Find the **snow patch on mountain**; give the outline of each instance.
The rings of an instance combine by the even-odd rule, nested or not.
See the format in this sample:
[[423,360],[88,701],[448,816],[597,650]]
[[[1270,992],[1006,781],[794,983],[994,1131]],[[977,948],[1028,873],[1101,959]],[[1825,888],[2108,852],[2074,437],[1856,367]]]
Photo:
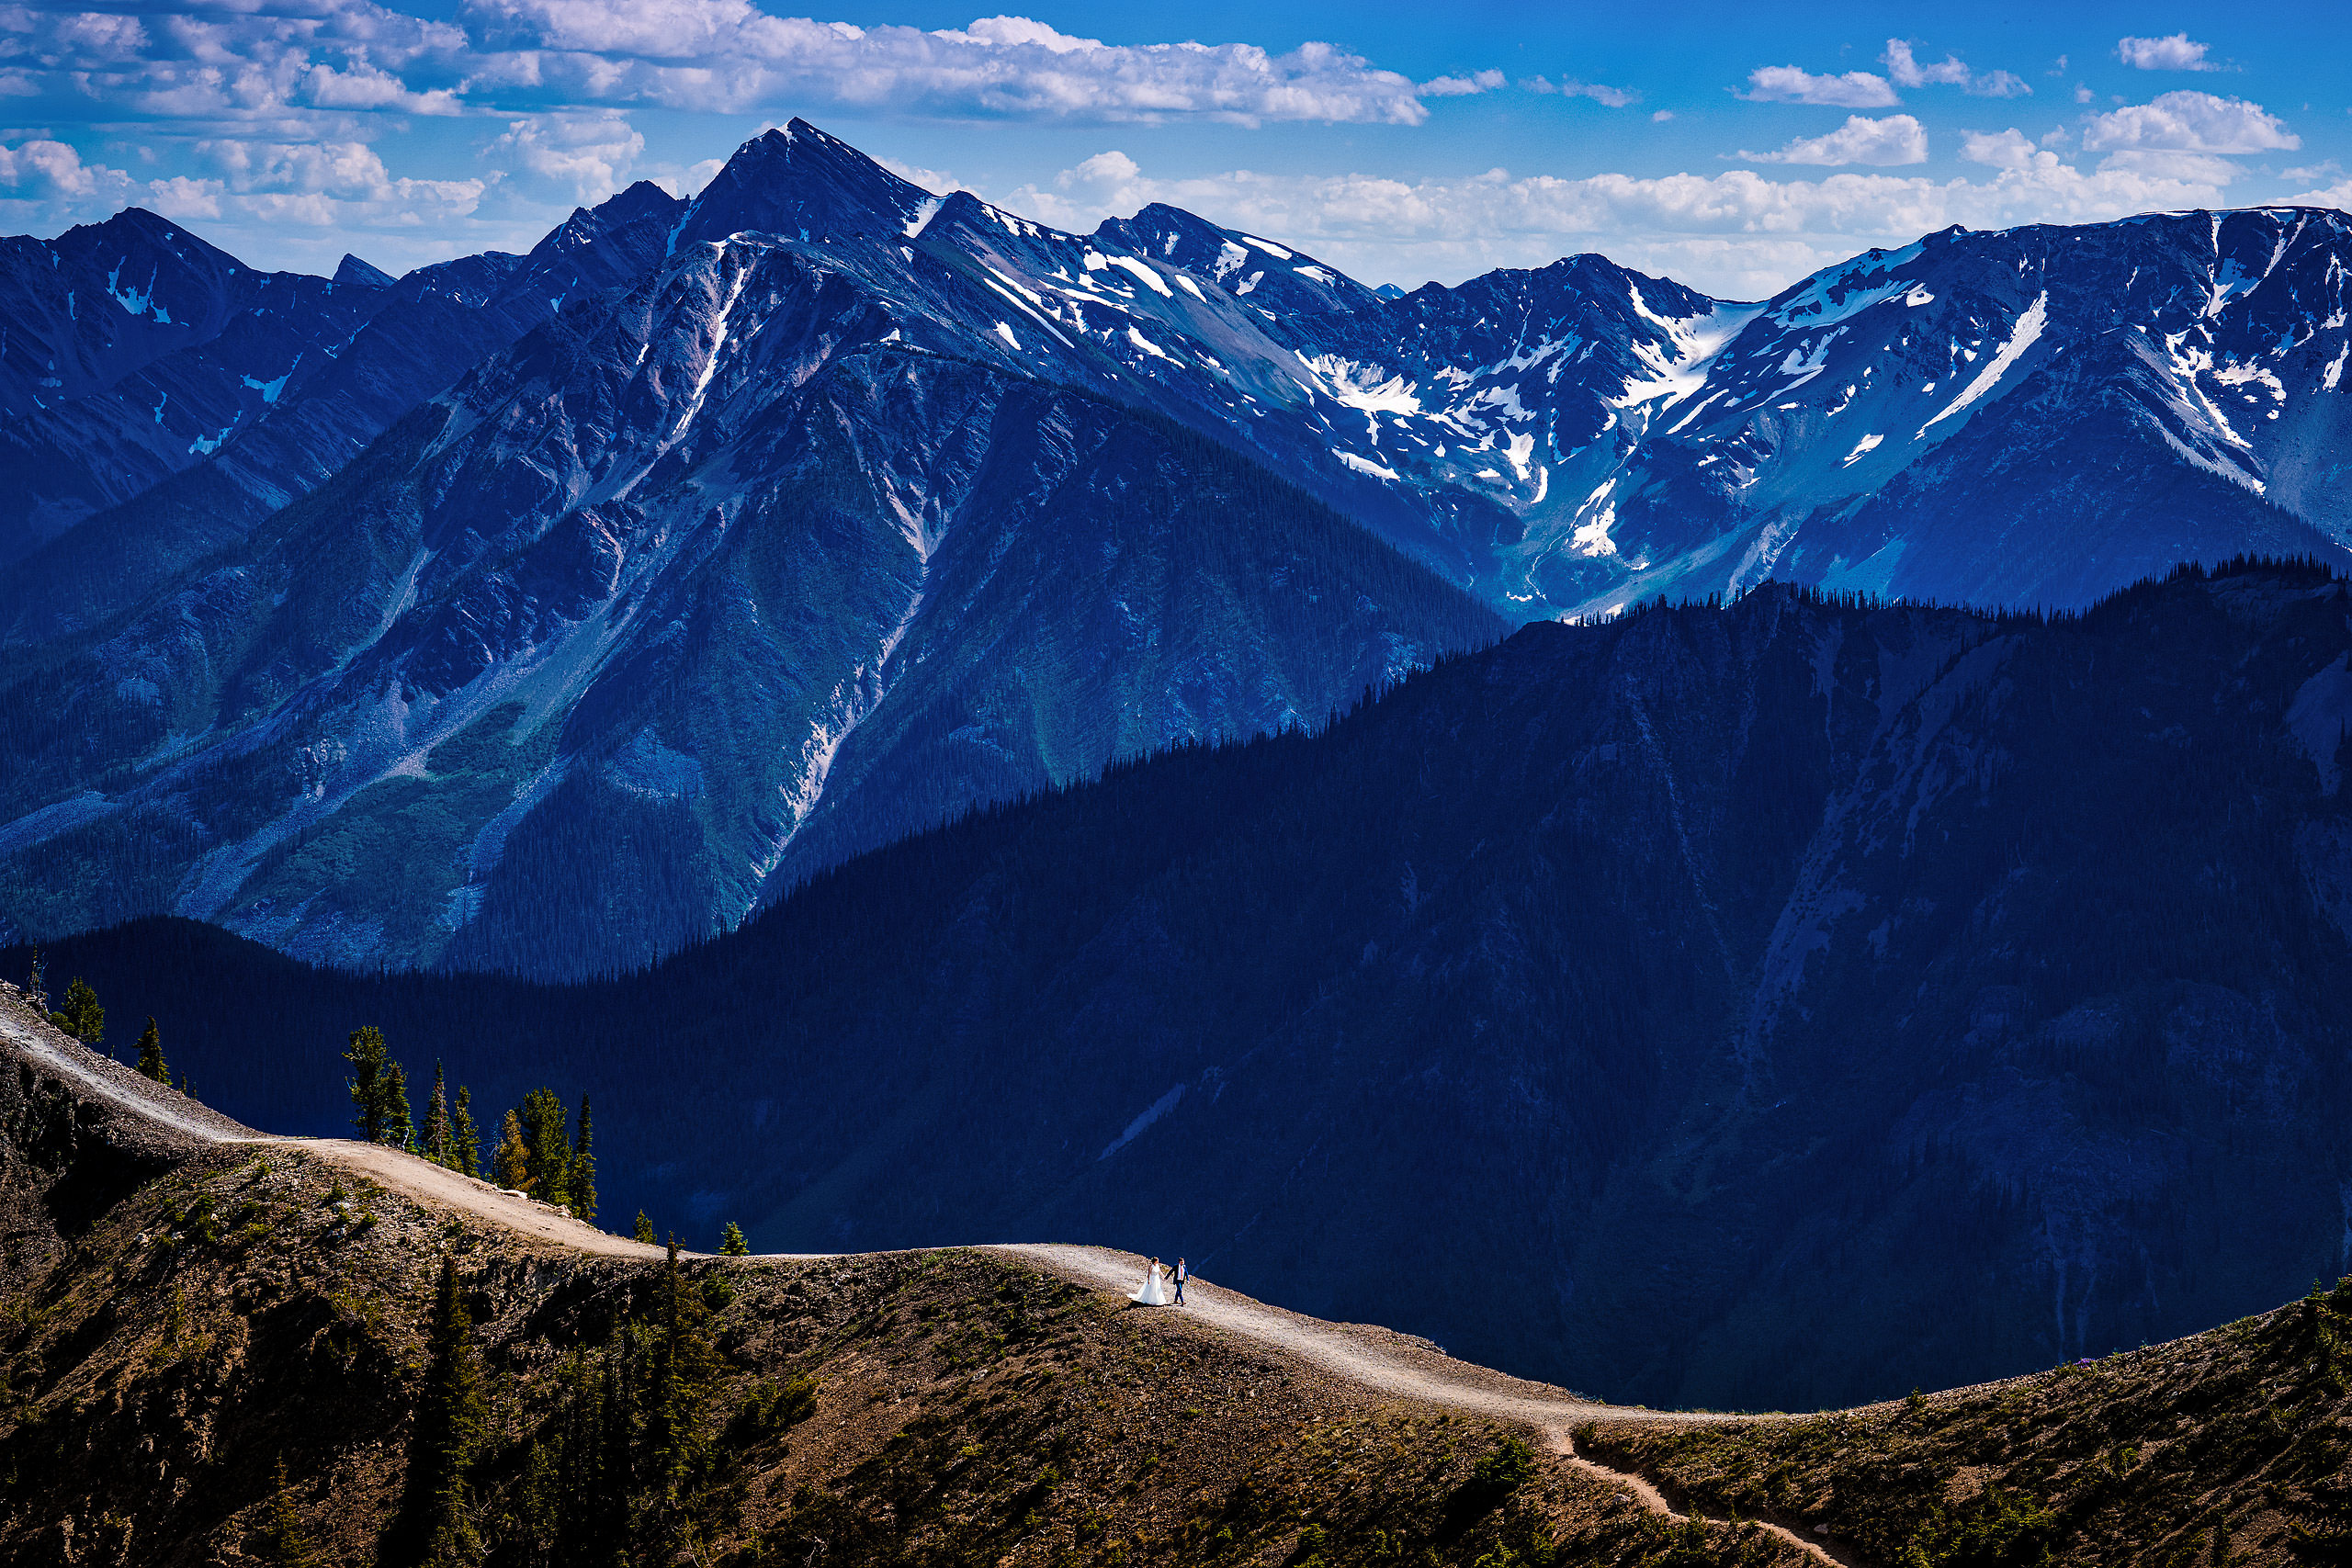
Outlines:
[[1991,389],[2041,337],[2047,321],[2048,292],[2044,291],[2020,314],[2005,344],[1958,396],[1923,424],[1915,438],[1924,437],[1928,428],[1963,412]]

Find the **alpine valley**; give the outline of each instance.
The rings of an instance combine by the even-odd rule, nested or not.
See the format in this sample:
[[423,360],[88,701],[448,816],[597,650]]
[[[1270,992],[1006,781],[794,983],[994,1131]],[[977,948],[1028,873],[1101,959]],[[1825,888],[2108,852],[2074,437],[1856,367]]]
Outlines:
[[1163,206],[1068,235],[960,194],[936,197],[798,119],[747,143],[691,202],[640,184],[571,219],[526,256],[478,255],[392,278],[353,257],[331,279],[254,273],[177,225],[135,210],[51,241],[7,241],[0,302],[0,935],[45,937],[166,911],[212,921],[300,957],[350,966],[483,968],[557,980],[632,969],[732,926],[820,870],[930,825],[1174,744],[1316,727],[1362,695],[1531,620],[1613,613],[1655,596],[1733,598],[1769,578],[1909,600],[2074,608],[2185,558],[2345,555],[2352,218],[2314,208],[2154,216],[2094,227],[1940,233],[1823,272],[1761,304],[1721,301],[1589,255],[1403,294],[1371,290],[1295,249]]

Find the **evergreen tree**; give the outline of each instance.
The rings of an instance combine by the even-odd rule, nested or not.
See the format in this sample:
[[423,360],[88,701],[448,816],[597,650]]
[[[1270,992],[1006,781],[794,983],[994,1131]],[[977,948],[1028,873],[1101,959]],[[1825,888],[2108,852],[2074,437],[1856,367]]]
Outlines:
[[623,1533],[608,1525],[605,1516],[615,1510],[608,1491],[627,1492],[627,1467],[613,1471],[605,1433],[610,1361],[616,1353],[608,1344],[602,1367],[576,1352],[566,1368],[563,1404],[553,1425],[557,1447],[552,1479],[552,1561],[567,1565],[590,1563],[599,1541],[611,1542]]
[[452,1138],[442,1062],[436,1060],[432,1088],[420,1142],[422,1153],[434,1163],[451,1166]]
[[736,1223],[730,1220],[726,1225],[720,1241],[719,1251],[722,1256],[739,1257],[748,1255],[748,1246],[745,1236]]
[[488,1414],[478,1352],[458,1280],[454,1254],[443,1254],[434,1303],[427,1327],[428,1367],[412,1437],[403,1519],[410,1540],[423,1548],[416,1555],[430,1568],[474,1562],[483,1549],[467,1508],[468,1472],[484,1435]]
[[411,1110],[406,1089],[404,1070],[397,1061],[387,1061],[382,1075],[383,1130],[380,1141],[391,1146],[415,1152],[416,1145]]
[[37,1014],[46,1017],[49,1013],[45,986],[45,963],[40,949],[36,945],[31,949],[29,976],[25,989],[25,998]]
[[293,1495],[285,1460],[281,1457],[276,1464],[271,1499],[262,1527],[246,1541],[246,1552],[271,1568],[326,1568],[326,1562],[302,1523],[293,1505]]
[[352,1065],[353,1076],[347,1083],[356,1111],[354,1124],[365,1143],[385,1142],[386,1118],[385,1076],[390,1058],[380,1030],[370,1024],[352,1032],[345,1059]]
[[637,1217],[633,1232],[633,1238],[638,1242],[650,1245],[656,1243],[657,1239],[654,1230],[646,1213],[641,1208]]
[[83,977],[77,976],[71,981],[62,1010],[50,1015],[51,1023],[85,1044],[95,1048],[103,1041],[105,1010],[98,1003],[95,991]]
[[470,1114],[470,1089],[465,1086],[459,1086],[457,1091],[453,1114],[451,1168],[469,1177],[477,1177],[480,1173],[481,1160],[480,1139]]
[[[582,1511],[589,1549],[615,1556],[613,1543],[625,1541],[631,1530],[639,1490],[635,1447],[637,1409],[642,1380],[642,1359],[634,1354],[639,1335],[616,1324],[605,1358],[601,1399],[601,1429],[597,1434],[604,1489],[598,1506]],[[589,1561],[584,1551],[579,1561]]]
[[580,1105],[578,1140],[571,1156],[570,1178],[570,1205],[574,1215],[586,1223],[594,1224],[596,1210],[595,1165],[592,1144],[590,1100],[583,1093]]
[[572,1152],[567,1135],[567,1114],[561,1101],[551,1089],[541,1088],[529,1091],[519,1109],[519,1122],[529,1151],[529,1168],[535,1184],[530,1190],[534,1197],[559,1207],[570,1206],[570,1168]]
[[665,1524],[699,1469],[705,1450],[702,1416],[718,1359],[704,1328],[708,1313],[698,1292],[688,1289],[679,1264],[679,1246],[673,1235],[667,1242],[667,1262],[657,1342],[649,1383],[645,1420],[646,1480],[660,1521]]
[[151,1015],[147,1020],[145,1028],[137,1043],[138,1054],[135,1070],[159,1083],[169,1083],[170,1072],[161,1047],[159,1031],[155,1021]]
[[533,1178],[529,1148],[524,1138],[518,1113],[511,1109],[505,1112],[500,1143],[493,1156],[492,1179],[499,1187],[528,1192]]

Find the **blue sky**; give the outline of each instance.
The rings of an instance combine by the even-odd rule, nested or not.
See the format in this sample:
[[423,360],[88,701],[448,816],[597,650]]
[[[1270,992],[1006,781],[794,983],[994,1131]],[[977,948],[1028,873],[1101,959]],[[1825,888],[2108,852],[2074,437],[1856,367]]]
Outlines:
[[2150,209],[2287,201],[2352,205],[2352,8],[2336,6],[1593,6],[1454,0],[1448,4],[1030,5],[1012,16],[927,0],[850,0],[809,15],[748,0],[253,0],[98,10],[0,2],[0,231],[48,234],[136,202],[164,212],[256,265],[325,271],[348,248],[393,271],[480,248],[524,249],[572,208],[641,177],[690,192],[748,135],[800,114],[937,189],[958,185],[1038,219],[1078,229],[1158,198],[1297,244],[1369,281],[1415,284],[1591,250],[1727,297],[1758,297],[1855,251],[1947,226],[2097,220]]

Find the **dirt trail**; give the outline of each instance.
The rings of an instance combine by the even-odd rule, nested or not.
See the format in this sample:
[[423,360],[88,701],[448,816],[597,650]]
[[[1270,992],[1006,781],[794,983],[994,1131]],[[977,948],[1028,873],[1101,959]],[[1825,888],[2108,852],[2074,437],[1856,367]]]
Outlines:
[[[1591,1402],[1559,1389],[1456,1360],[1427,1342],[1374,1325],[1332,1324],[1275,1307],[1196,1279],[1187,1285],[1188,1304],[1180,1310],[1221,1331],[1292,1358],[1360,1388],[1532,1427],[1567,1461],[1670,1520],[1684,1517],[1651,1483],[1576,1455],[1571,1434],[1577,1423],[1598,1420],[1691,1424],[1756,1417],[1649,1411]],[[602,1257],[650,1260],[664,1250],[605,1232],[550,1207],[390,1147],[345,1140],[271,1136],[243,1126],[36,1021],[14,988],[0,983],[0,1040],[44,1070],[64,1078],[176,1144],[276,1145],[300,1149],[422,1202],[467,1213],[533,1240]],[[1139,1256],[1075,1244],[1032,1244],[986,1247],[1079,1284],[1125,1295],[1140,1283],[1146,1260]],[[1840,1568],[1866,1568],[1838,1546],[1767,1521],[1761,1527],[1820,1562]],[[808,1258],[832,1255],[763,1255],[771,1258]]]
[[0,985],[0,1040],[17,1050],[39,1069],[73,1081],[92,1097],[164,1134],[164,1142],[217,1145],[249,1145],[301,1149],[419,1201],[467,1212],[530,1238],[599,1256],[640,1259],[663,1257],[663,1249],[599,1230],[560,1211],[388,1146],[345,1140],[285,1137],[258,1133],[40,1024],[36,1024],[16,989]]
[[[1428,1342],[1374,1325],[1335,1324],[1295,1314],[1195,1279],[1187,1285],[1185,1307],[1145,1310],[1182,1312],[1238,1338],[1282,1352],[1361,1388],[1532,1427],[1575,1467],[1622,1491],[1643,1506],[1678,1521],[1684,1517],[1649,1481],[1576,1455],[1571,1434],[1576,1425],[1591,1420],[1689,1425],[1758,1418],[1707,1413],[1648,1411],[1589,1401],[1550,1385],[1529,1382],[1451,1358]],[[1080,1284],[1128,1295],[1140,1285],[1147,1261],[1143,1257],[1099,1247],[1054,1243],[989,1247]],[[1778,1523],[1756,1521],[1765,1529],[1815,1560],[1842,1568],[1863,1568],[1857,1559],[1833,1542],[1811,1539]]]

